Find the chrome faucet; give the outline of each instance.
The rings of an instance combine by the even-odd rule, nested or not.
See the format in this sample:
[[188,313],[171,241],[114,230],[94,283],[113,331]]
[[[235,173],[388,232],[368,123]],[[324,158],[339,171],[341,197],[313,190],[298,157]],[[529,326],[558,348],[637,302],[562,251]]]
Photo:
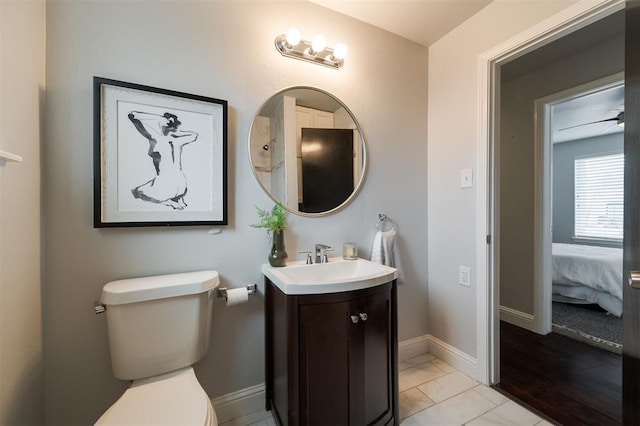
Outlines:
[[326,263],[328,262],[328,258],[327,253],[329,251],[334,251],[333,250],[330,246],[322,244],[316,244],[315,247],[315,262],[318,263]]

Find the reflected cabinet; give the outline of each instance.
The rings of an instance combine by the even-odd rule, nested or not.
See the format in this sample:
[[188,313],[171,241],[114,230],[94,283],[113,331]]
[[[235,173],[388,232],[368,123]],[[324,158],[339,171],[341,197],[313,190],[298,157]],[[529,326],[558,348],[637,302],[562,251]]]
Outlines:
[[277,423],[283,425],[398,425],[397,332],[396,281],[367,289],[322,295],[286,295],[265,277],[266,347],[266,409],[272,411]]

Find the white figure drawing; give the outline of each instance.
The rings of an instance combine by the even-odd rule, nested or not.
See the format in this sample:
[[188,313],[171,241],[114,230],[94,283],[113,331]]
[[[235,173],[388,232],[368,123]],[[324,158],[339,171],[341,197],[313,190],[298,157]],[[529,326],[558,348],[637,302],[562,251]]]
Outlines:
[[197,132],[178,130],[181,123],[176,115],[168,113],[162,115],[136,111],[131,111],[127,116],[141,135],[148,139],[149,145],[148,155],[152,158],[156,173],[156,177],[143,184],[131,190],[135,198],[154,203],[165,205],[177,210],[182,210],[188,205],[183,201],[188,189],[186,176],[183,172],[181,162],[183,146],[195,141],[198,137]]

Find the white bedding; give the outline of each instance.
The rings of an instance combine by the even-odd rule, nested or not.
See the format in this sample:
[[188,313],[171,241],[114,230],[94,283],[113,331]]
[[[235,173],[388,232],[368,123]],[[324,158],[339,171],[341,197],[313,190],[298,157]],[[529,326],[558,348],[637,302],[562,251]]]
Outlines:
[[553,293],[576,299],[582,299],[598,304],[608,311],[617,316],[622,315],[622,249],[614,248],[580,245],[553,243],[553,270],[552,274],[553,288]]

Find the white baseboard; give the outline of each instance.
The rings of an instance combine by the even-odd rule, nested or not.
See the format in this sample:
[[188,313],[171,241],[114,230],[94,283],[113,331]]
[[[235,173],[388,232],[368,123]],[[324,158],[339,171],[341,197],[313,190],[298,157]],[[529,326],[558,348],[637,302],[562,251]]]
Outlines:
[[452,366],[461,372],[477,380],[478,378],[478,368],[477,359],[473,357],[453,346],[433,336],[428,335],[429,347],[429,352],[448,364]]
[[265,409],[265,385],[263,383],[228,394],[212,399],[212,404],[216,412],[217,419],[219,424],[237,418]]
[[447,343],[431,335],[425,335],[399,342],[399,362],[405,361],[411,358],[427,353],[431,353],[460,371],[474,378],[477,378],[477,359],[471,356]]
[[429,335],[424,335],[413,338],[398,343],[398,362],[405,361],[409,359],[429,352]]
[[536,332],[534,317],[532,314],[525,313],[514,309],[503,306],[500,306],[500,320],[504,321],[513,325],[526,329],[530,331]]
[[[257,385],[224,395],[213,399],[212,403],[216,412],[218,423],[222,423],[237,418],[265,409],[265,384],[262,383]],[[399,362],[427,353],[429,349],[429,337],[426,335],[399,342],[398,349],[398,354]]]

